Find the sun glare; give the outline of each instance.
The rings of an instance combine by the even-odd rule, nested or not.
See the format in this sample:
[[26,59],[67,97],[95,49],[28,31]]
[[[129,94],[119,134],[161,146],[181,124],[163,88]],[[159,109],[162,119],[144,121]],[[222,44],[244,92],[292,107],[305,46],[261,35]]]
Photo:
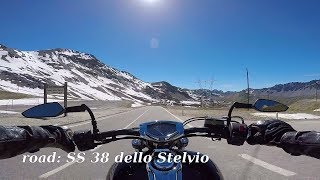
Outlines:
[[154,3],[158,1],[159,0],[144,0],[145,2],[150,3]]

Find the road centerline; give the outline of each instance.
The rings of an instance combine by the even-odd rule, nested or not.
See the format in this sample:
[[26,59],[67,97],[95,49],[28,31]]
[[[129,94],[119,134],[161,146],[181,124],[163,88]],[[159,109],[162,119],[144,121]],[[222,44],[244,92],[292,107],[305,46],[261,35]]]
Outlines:
[[[183,123],[184,121],[175,115],[173,114],[165,108],[161,106],[159,106],[172,116]],[[188,124],[186,125],[190,127],[190,128],[195,127],[190,124]]]
[[[131,111],[121,112],[123,113],[114,114],[104,117],[100,119],[101,118],[95,120],[98,122],[106,119],[107,119],[117,116],[129,113],[135,110],[129,110]],[[91,119],[90,121],[79,123],[69,126],[66,127],[72,128],[70,127],[75,127],[91,123]]]

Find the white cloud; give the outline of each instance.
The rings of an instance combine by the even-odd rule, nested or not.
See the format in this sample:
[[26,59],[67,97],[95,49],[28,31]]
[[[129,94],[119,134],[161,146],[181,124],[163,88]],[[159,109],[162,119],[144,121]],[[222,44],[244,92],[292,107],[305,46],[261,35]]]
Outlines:
[[154,49],[159,48],[159,39],[156,38],[152,38],[150,41],[150,48]]

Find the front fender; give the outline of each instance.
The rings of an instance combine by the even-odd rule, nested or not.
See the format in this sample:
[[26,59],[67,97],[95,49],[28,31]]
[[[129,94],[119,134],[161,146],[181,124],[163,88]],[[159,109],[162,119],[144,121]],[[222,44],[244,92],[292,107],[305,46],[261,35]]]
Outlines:
[[[185,180],[205,179],[212,180],[222,180],[224,179],[221,173],[221,172],[215,163],[211,160],[210,160],[206,163],[201,163],[187,162],[182,164],[182,179]],[[146,169],[146,164],[144,163],[114,163],[108,172],[106,180],[132,180],[130,179],[148,180],[148,173]],[[197,155],[197,153],[192,151],[181,151],[177,153],[181,153],[186,152],[190,155]],[[204,154],[200,154],[201,157]]]

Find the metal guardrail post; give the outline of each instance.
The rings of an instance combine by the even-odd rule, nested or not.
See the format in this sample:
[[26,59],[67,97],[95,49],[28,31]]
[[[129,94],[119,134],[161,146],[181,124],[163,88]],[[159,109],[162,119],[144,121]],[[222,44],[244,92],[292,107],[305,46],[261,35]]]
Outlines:
[[[67,82],[65,82],[64,87],[64,107],[66,110],[67,107]],[[67,116],[67,112],[65,110],[65,114],[63,115]]]
[[45,82],[44,87],[44,104],[48,103],[47,102],[47,85]]

